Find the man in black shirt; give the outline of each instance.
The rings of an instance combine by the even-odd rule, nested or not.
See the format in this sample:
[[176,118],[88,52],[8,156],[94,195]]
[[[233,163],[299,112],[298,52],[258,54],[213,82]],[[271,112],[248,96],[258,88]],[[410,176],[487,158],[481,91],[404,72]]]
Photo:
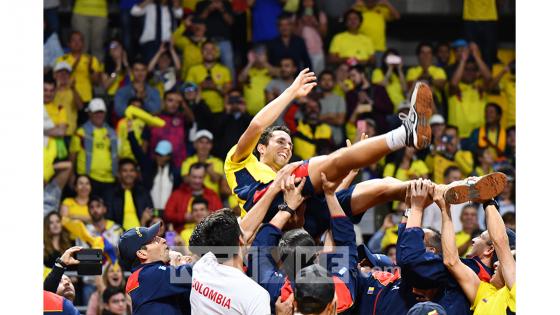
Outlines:
[[215,142],[214,149],[212,154],[224,160],[229,150],[236,144],[243,133],[249,125],[252,118],[246,111],[246,105],[241,93],[239,90],[233,89],[226,95],[224,107],[224,112],[217,114],[215,119],[214,126],[215,131],[214,134]]
[[276,66],[280,66],[281,59],[285,57],[290,57],[296,61],[296,66],[298,69],[309,68],[311,69],[311,62],[304,40],[300,37],[294,34],[294,23],[290,14],[281,14],[278,19],[278,27],[280,35],[270,41],[267,45],[268,56],[272,65]]

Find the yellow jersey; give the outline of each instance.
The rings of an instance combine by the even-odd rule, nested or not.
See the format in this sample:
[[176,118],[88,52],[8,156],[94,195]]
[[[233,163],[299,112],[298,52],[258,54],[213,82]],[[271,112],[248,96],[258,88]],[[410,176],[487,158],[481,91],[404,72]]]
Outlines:
[[63,105],[52,102],[53,103],[50,103],[44,104],[46,110],[48,114],[50,119],[52,120],[55,125],[59,125],[68,124],[67,115],[66,111]]
[[316,155],[316,145],[309,141],[320,140],[330,140],[332,137],[332,130],[328,124],[322,123],[316,126],[314,132],[310,125],[303,122],[299,120],[297,127],[297,134],[293,138],[293,153],[298,156],[303,160],[307,160]]
[[260,162],[255,155],[251,154],[242,161],[236,162],[232,162],[232,157],[237,147],[237,144],[231,148],[226,157],[224,165],[224,170],[227,182],[241,209],[243,216],[255,203],[254,196],[260,191],[264,190],[270,182],[276,178],[276,172],[266,164]]
[[265,106],[266,102],[265,88],[269,83],[272,79],[267,68],[260,69],[253,67],[251,67],[248,72],[249,82],[243,86],[243,90],[244,96],[246,103],[248,113],[253,116],[261,110]]
[[[195,153],[195,155],[189,157],[184,160],[181,166],[181,176],[187,175],[191,166],[195,163],[200,162],[198,157]],[[211,156],[206,160],[206,163],[211,164],[215,172],[222,175],[224,174],[224,163],[218,158]],[[203,181],[204,186],[209,189],[213,191],[217,194],[219,194],[219,182],[213,182],[209,174],[206,174]]]
[[484,123],[485,115],[485,109],[487,101],[486,95],[484,92],[480,92],[476,85],[477,84],[467,84],[460,82],[458,86],[459,92],[448,99],[449,124],[457,126],[459,130],[459,138],[468,138],[474,129],[481,127]]
[[56,92],[55,97],[53,102],[64,107],[66,114],[66,122],[68,126],[65,134],[69,136],[73,135],[77,127],[77,123],[78,113],[77,109],[74,105],[74,95],[71,89],[68,88],[63,90],[59,89]]
[[359,31],[370,38],[374,46],[376,51],[384,52],[386,49],[386,22],[391,19],[391,12],[387,6],[379,3],[369,10],[365,5],[357,5],[354,9],[362,13],[363,21],[360,27]]
[[91,72],[103,72],[103,67],[96,57],[90,55],[85,53],[80,56],[80,59],[77,65],[74,65],[77,59],[71,54],[69,53],[57,58],[56,63],[64,61],[71,65],[73,70],[72,71],[71,78],[75,79],[75,87],[83,102],[89,102],[92,98],[92,84],[90,76]]
[[195,65],[201,64],[203,61],[201,50],[202,45],[206,40],[202,40],[198,42],[194,42],[188,37],[184,35],[186,28],[182,22],[174,32],[172,36],[174,41],[174,45],[182,51],[182,58],[181,79],[185,80],[191,67]]
[[496,0],[463,0],[463,20],[472,21],[497,21],[498,17],[496,4]]
[[489,314],[496,315],[504,315],[508,313],[508,311],[515,313],[516,311],[516,285],[515,283],[510,291],[506,285],[499,290],[489,283],[481,281],[475,299],[470,309],[474,311],[474,315],[485,315]]
[[360,33],[356,34],[352,34],[348,32],[343,32],[334,36],[330,46],[329,52],[334,54],[338,54],[342,58],[355,58],[361,61],[364,61],[370,58],[375,52],[375,48],[370,38]]
[[[223,88],[225,84],[230,83],[232,81],[229,69],[223,65],[216,63],[209,70],[202,64],[192,66],[188,72],[186,80],[193,82],[199,85],[210,75],[213,81],[219,88]],[[221,94],[214,90],[202,90],[201,96],[208,105],[212,113],[218,113],[223,111],[224,107],[224,101]]]
[[381,247],[383,251],[387,246],[392,245],[396,245],[398,238],[398,225],[394,225],[394,226],[386,230],[381,242]]
[[[112,171],[111,142],[106,128],[95,128],[93,131],[93,144],[91,166],[91,171],[89,175],[94,180],[105,183],[111,183],[115,181]],[[77,153],[76,163],[77,173],[80,174],[86,174],[86,153],[81,140],[85,137],[85,132],[83,128],[79,128],[74,136],[72,137],[70,147],[70,153]]]
[[[117,124],[116,130],[118,141],[118,157],[121,159],[125,158],[136,159],[132,151],[131,145],[128,139],[128,125],[127,118],[121,118]],[[139,119],[132,119],[132,127],[135,137],[140,147],[143,143],[142,134],[144,128],[146,124],[143,120]]]
[[89,217],[90,215],[89,213],[87,204],[83,205],[79,204],[75,199],[76,198],[65,198],[62,204],[68,207],[68,215],[79,216],[84,216]]
[[[405,96],[398,77],[394,72],[390,77],[386,86],[386,90],[394,106],[394,112],[396,112],[398,107],[401,102],[405,100]],[[375,84],[379,84],[383,81],[385,76],[381,69],[375,69],[372,74],[371,82]]]
[[76,0],[74,6],[73,13],[86,16],[107,17],[108,15],[108,9],[107,0]]
[[[457,248],[461,247],[462,246],[466,243],[473,243],[471,242],[472,240],[471,235],[461,230],[462,231],[456,232],[455,237],[456,244]],[[472,245],[470,245],[464,255],[461,257],[466,258],[466,254],[469,253],[472,249]]]

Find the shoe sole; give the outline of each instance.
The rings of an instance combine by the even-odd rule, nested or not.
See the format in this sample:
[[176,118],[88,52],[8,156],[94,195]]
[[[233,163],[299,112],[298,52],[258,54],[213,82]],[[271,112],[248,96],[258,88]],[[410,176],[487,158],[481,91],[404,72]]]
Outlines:
[[469,201],[482,202],[490,199],[500,194],[504,189],[507,183],[507,178],[505,174],[498,172],[489,174],[479,178],[474,184],[468,184],[465,180],[464,182],[451,187],[445,192],[444,197],[448,204],[461,204]]
[[418,121],[416,127],[416,133],[417,137],[414,145],[416,149],[423,149],[430,146],[432,134],[429,122],[432,114],[432,103],[433,99],[430,87],[424,83],[418,82],[413,92],[411,99],[411,107],[414,107],[417,114]]

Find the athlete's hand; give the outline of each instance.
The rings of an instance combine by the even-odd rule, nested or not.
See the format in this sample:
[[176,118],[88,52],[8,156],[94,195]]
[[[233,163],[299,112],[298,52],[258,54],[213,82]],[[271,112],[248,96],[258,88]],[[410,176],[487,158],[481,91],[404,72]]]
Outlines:
[[422,179],[423,180],[417,180],[412,184],[411,189],[411,207],[422,210],[424,209],[426,205],[432,202],[431,195],[433,192],[433,185],[431,181]]
[[297,161],[299,162],[294,162],[286,165],[281,169],[277,172],[276,177],[272,183],[269,189],[273,191],[274,193],[278,193],[283,190],[282,189],[282,184],[286,179],[286,178],[290,176],[296,168],[303,164],[303,161]]
[[296,187],[296,180],[295,175],[291,175],[286,178],[282,184],[282,188],[284,195],[284,200],[288,206],[292,209],[296,210],[303,202],[306,198],[302,196],[302,191],[306,181],[306,177],[302,178],[298,185]]
[[314,72],[310,72],[309,68],[306,68],[300,72],[289,88],[295,93],[294,97],[297,98],[305,96],[317,85],[316,81],[317,79]]
[[325,174],[322,171],[321,173],[322,185],[323,191],[325,195],[334,195],[338,186],[340,185],[340,182],[332,182],[327,179]]
[[433,201],[437,204],[441,211],[445,211],[448,207],[449,206],[445,201],[444,196],[445,190],[446,192],[447,186],[445,185],[436,185],[434,189]]
[[286,301],[282,302],[281,300],[281,296],[278,297],[275,304],[276,314],[279,315],[291,315],[294,313],[294,309],[293,305],[294,297],[293,292],[287,299]]

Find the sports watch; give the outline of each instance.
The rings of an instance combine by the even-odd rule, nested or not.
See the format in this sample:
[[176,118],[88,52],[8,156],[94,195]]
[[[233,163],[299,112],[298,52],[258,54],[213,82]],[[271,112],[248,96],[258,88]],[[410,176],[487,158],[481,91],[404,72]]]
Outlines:
[[285,211],[289,213],[293,216],[295,214],[295,210],[291,209],[287,204],[288,203],[284,202],[278,205],[278,210],[281,211]]

